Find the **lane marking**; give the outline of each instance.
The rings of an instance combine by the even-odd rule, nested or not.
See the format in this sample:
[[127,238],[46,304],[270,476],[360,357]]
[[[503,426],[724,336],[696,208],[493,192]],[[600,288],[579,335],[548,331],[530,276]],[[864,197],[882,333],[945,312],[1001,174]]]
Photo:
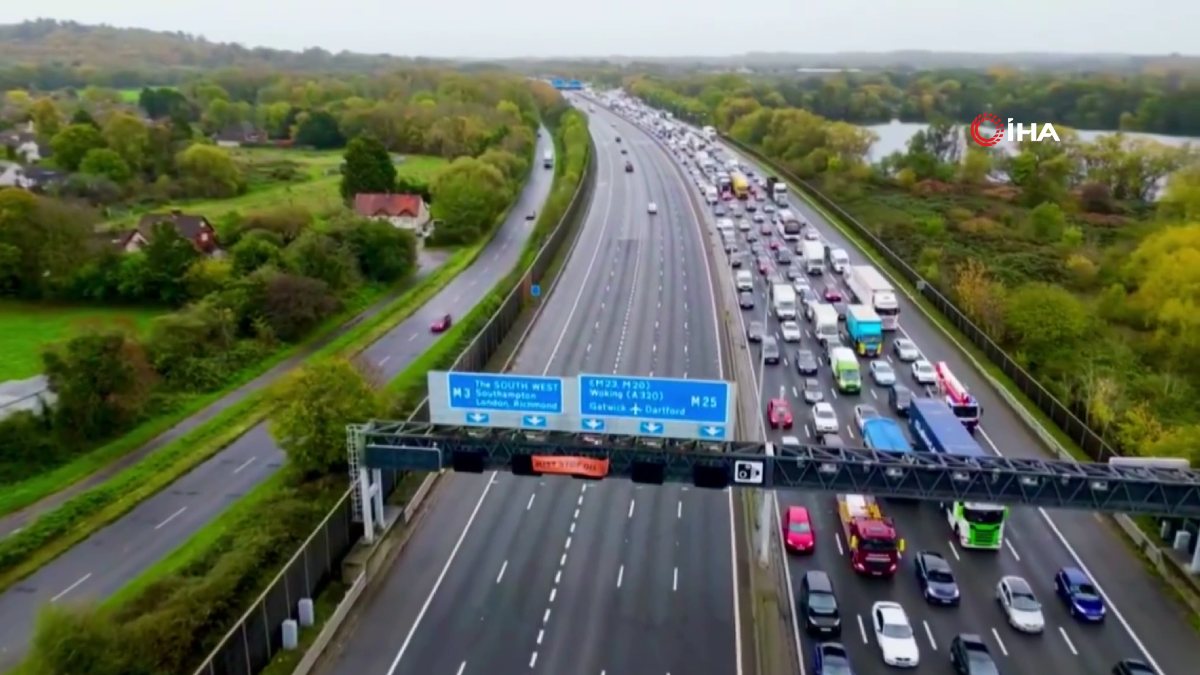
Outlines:
[[412,342],[413,341],[417,338],[418,334],[414,333],[408,338],[408,342]]
[[502,566],[500,569],[497,577],[495,583],[500,584],[506,570],[508,561],[504,560]]
[[1001,651],[1006,658],[1009,654],[1009,653],[1006,647],[997,630],[993,627],[991,631]]
[[534,502],[536,495],[536,493],[532,493],[534,494],[531,494],[527,504],[526,511],[530,510]]
[[257,456],[253,456],[249,458],[236,468],[234,469],[233,473],[237,474],[249,466],[257,460]]
[[673,592],[678,590],[678,567],[676,566],[673,571],[673,581],[672,588]]
[[464,672],[466,667],[466,661],[463,661],[460,665],[456,673],[456,675],[463,675]]
[[936,651],[938,650],[937,644],[932,633],[929,623],[925,619],[922,622],[929,642],[933,650]]
[[867,633],[863,619],[861,614],[857,614],[856,617],[862,641],[864,645],[869,643]]
[[57,601],[87,581],[93,574],[89,572],[59,593],[51,598],[50,602],[53,603]]
[[378,365],[381,367],[385,365],[391,359],[391,355],[388,355],[379,360]]
[[619,588],[622,586],[624,567],[623,563],[619,569],[616,583],[616,587]]
[[572,542],[572,536],[567,536],[564,548],[565,550],[569,550]]
[[957,561],[961,561],[961,557],[957,549],[952,540],[948,540],[947,542],[952,553]]
[[677,504],[677,519],[681,519],[682,515],[682,500],[679,500]]
[[550,593],[548,602],[551,604],[555,601],[557,592],[557,587],[552,588]]
[[537,638],[536,643],[539,647],[542,643],[544,638],[544,629],[539,629]]
[[631,499],[628,510],[628,515],[627,517],[631,519],[634,513],[635,509],[635,500]]
[[1061,625],[1058,629],[1061,636],[1065,642],[1067,646],[1074,656],[1078,656],[1078,653],[1076,649],[1065,630]]
[[1012,544],[1007,537],[1003,539],[1007,548],[1014,557],[1018,562],[1021,560],[1020,556]]
[[533,651],[530,659],[529,666],[530,670],[534,668],[536,664],[538,656],[538,651]]
[[544,612],[542,621],[543,625],[547,624],[551,613],[551,609],[547,608]]
[[154,530],[158,530],[165,526],[182,514],[187,510],[188,506],[184,506],[180,508],[154,527]]

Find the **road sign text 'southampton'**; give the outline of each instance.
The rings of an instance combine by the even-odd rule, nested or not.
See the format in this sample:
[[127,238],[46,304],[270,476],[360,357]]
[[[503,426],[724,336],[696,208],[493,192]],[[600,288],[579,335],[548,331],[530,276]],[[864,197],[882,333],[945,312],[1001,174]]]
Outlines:
[[722,441],[731,439],[735,420],[736,395],[733,383],[722,381],[603,375],[584,375],[562,378],[506,374],[433,371],[428,374],[430,421],[440,424],[518,429],[570,431],[588,433]]

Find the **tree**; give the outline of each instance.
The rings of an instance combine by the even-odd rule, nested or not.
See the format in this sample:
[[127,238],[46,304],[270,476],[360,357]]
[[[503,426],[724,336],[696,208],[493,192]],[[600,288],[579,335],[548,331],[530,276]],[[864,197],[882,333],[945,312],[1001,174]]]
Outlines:
[[192,242],[182,236],[171,222],[165,221],[154,224],[146,244],[142,249],[146,262],[146,275],[147,291],[154,294],[159,301],[174,306],[180,305],[188,299],[185,276],[189,268],[199,256]]
[[1023,144],[1019,153],[1008,161],[1008,173],[1013,183],[1022,189],[1023,198],[1026,204],[1032,205],[1044,202],[1059,202],[1065,197],[1068,181],[1076,168],[1068,152],[1069,139],[1065,138],[1061,144],[1032,142]]
[[985,265],[975,258],[968,258],[965,263],[959,265],[956,271],[953,289],[957,303],[967,317],[978,323],[991,338],[998,341],[1003,340],[1005,300],[1006,290],[1003,285],[993,279]]
[[177,156],[176,161],[179,173],[189,195],[210,198],[227,198],[240,193],[244,187],[243,177],[239,168],[225,149],[209,145],[193,144]]
[[395,189],[397,172],[390,156],[383,144],[373,137],[358,137],[349,142],[345,152],[340,189],[343,199],[348,202],[352,201],[355,195],[365,193],[391,193]]
[[1057,204],[1044,202],[1033,209],[1030,214],[1030,223],[1034,236],[1043,243],[1054,243],[1061,240],[1066,226],[1066,215]]
[[236,343],[237,327],[233,312],[209,302],[200,302],[157,318],[152,323],[146,346],[156,370],[180,390],[204,391],[220,385],[220,372],[215,373],[203,362],[232,349]]
[[1008,294],[1005,317],[1006,331],[1011,338],[1021,360],[1027,367],[1052,376],[1060,376],[1072,373],[1096,328],[1091,312],[1084,304],[1068,291],[1058,286],[1042,283],[1030,283],[1017,288]]
[[358,280],[359,274],[355,257],[347,248],[331,237],[315,231],[307,231],[285,249],[284,254],[288,269],[304,276],[324,281],[331,289],[340,290],[353,286]]
[[34,124],[34,128],[39,138],[43,140],[50,140],[62,130],[63,115],[52,98],[39,98],[30,107],[29,114]]
[[70,119],[70,125],[80,124],[89,125],[99,129],[100,126],[91,114],[84,108],[80,107],[75,110]]
[[431,209],[433,217],[440,219],[443,223],[434,231],[433,238],[436,243],[466,243],[476,241],[492,227],[507,203],[506,185],[503,174],[495,167],[473,158],[459,158],[439,171],[432,181],[431,188],[433,203]]
[[260,314],[275,336],[284,341],[294,341],[302,337],[338,308],[338,302],[330,293],[327,283],[316,279],[283,273],[268,276],[261,290]]
[[1200,221],[1200,163],[1181,169],[1170,176],[1159,207],[1165,215],[1195,222]]
[[359,219],[352,223],[346,234],[347,240],[358,261],[358,265],[364,276],[373,281],[388,283],[396,281],[406,276],[415,269],[417,260],[417,239],[411,232],[397,228],[386,222],[372,219]]
[[99,130],[92,126],[75,124],[68,126],[54,136],[50,142],[54,155],[54,160],[60,167],[68,171],[76,171],[89,150],[105,147],[104,140]]
[[337,120],[330,112],[318,110],[301,114],[294,139],[295,143],[302,146],[310,146],[317,149],[329,149],[340,147],[346,143],[339,128]]
[[120,155],[131,169],[140,170],[151,165],[149,153],[151,141],[149,129],[139,119],[130,114],[118,112],[113,114],[106,120],[102,133],[108,147]]
[[6,283],[20,296],[35,298],[51,296],[68,286],[73,276],[89,255],[89,249],[85,244],[91,235],[95,214],[67,203],[35,196],[22,189],[0,189],[0,244],[6,245],[6,269],[9,276]]
[[369,419],[383,411],[379,398],[363,374],[349,361],[334,358],[308,366],[288,377],[279,389],[279,404],[271,418],[270,431],[276,442],[287,454],[290,467],[304,475],[325,475],[344,470],[346,462],[345,443],[345,420]]
[[79,165],[79,169],[82,173],[91,175],[102,176],[118,184],[123,184],[131,178],[132,173],[129,166],[121,156],[116,152],[107,148],[97,148],[88,151]]
[[71,435],[87,439],[105,438],[126,427],[140,415],[154,384],[154,372],[141,345],[122,332],[84,333],[58,347],[52,348],[43,354],[44,372],[48,379],[50,388],[57,396],[54,413],[58,428]]
[[264,266],[271,264],[276,264],[282,260],[282,253],[279,245],[262,235],[263,231],[255,229],[240,239],[230,250],[234,272],[240,275],[246,275]]

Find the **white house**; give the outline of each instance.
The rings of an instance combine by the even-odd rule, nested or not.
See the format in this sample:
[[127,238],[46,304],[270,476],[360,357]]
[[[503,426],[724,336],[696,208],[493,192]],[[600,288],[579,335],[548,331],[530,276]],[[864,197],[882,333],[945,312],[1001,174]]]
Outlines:
[[28,188],[32,186],[32,182],[25,174],[24,167],[14,162],[0,161],[0,187],[11,187]]
[[429,234],[430,216],[427,206],[420,195],[377,193],[365,193],[355,195],[354,209],[357,214],[364,217],[385,220],[396,227],[413,231],[417,236],[424,237]]
[[35,133],[27,131],[7,131],[0,134],[0,144],[12,149],[18,159],[26,163],[34,163],[40,161],[44,156],[42,146],[37,142]]

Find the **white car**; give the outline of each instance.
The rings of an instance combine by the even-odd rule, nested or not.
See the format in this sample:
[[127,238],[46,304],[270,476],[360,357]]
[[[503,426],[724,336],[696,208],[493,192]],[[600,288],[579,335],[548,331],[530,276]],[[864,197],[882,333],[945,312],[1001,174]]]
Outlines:
[[836,413],[832,405],[827,402],[819,402],[813,406],[812,415],[815,433],[827,433],[836,434],[840,430]]
[[799,438],[795,436],[783,436],[780,441],[780,445],[786,448],[797,449],[801,448],[802,444]]
[[781,334],[784,342],[800,342],[802,336],[799,324],[793,320],[781,322],[780,327]]
[[1044,631],[1045,625],[1044,618],[1040,604],[1027,581],[1020,576],[1003,576],[998,583],[996,590],[996,597],[997,601],[1006,615],[1009,624],[1016,630],[1027,633],[1040,633]]
[[742,232],[748,232],[751,230],[752,226],[750,221],[740,216],[737,222],[737,229]]
[[658,214],[658,209],[657,204],[654,202],[650,202],[648,205],[648,214]]
[[882,417],[875,407],[865,404],[854,405],[853,413],[855,426],[861,431],[865,422],[870,419]]
[[914,380],[918,383],[924,385],[932,385],[936,383],[937,377],[935,370],[931,363],[923,358],[912,363],[911,369]]
[[903,607],[896,602],[880,601],[872,605],[872,622],[875,635],[883,660],[888,666],[913,668],[919,665],[920,658],[918,645],[911,624]]
[[895,371],[888,362],[881,360],[872,360],[869,366],[869,370],[873,380],[877,385],[889,387],[895,385],[896,379]]
[[912,340],[905,338],[900,338],[893,341],[893,352],[900,361],[905,362],[910,362],[915,361],[921,358],[919,350],[916,345]]
[[803,236],[804,240],[811,241],[818,241],[819,237],[818,233],[813,229],[809,226],[804,232]]

